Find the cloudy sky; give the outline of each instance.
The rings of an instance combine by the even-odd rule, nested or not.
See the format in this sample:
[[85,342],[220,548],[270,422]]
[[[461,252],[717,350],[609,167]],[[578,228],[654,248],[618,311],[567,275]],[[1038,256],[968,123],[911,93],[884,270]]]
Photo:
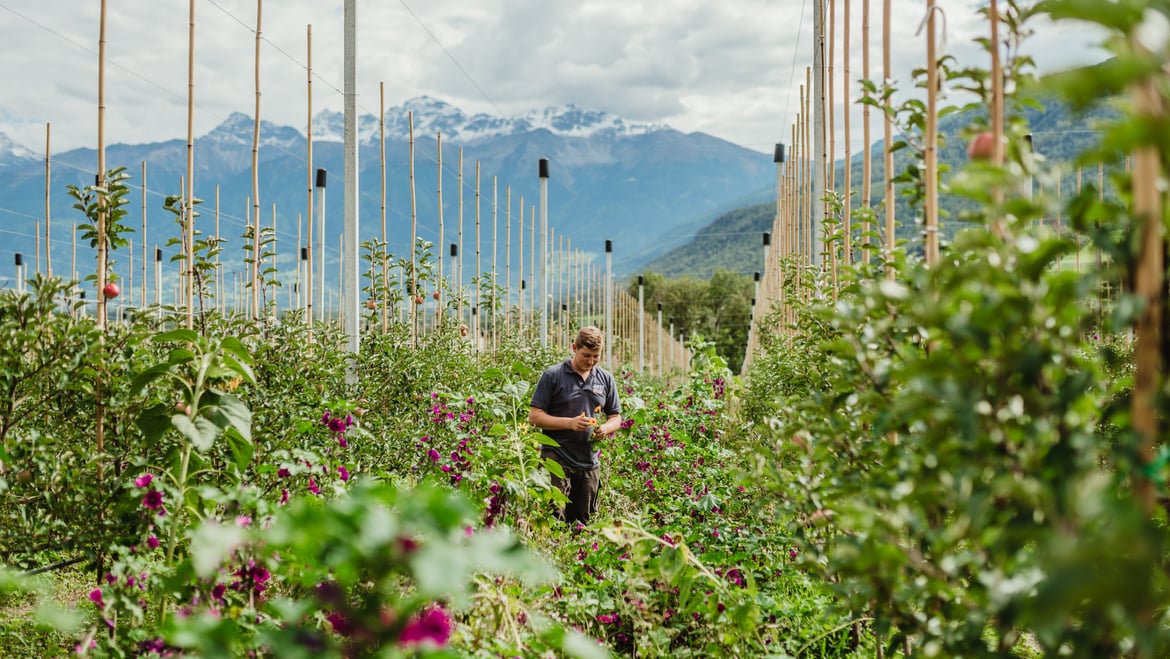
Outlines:
[[[471,112],[511,115],[568,103],[613,113],[632,121],[665,123],[685,132],[700,131],[765,153],[788,135],[799,106],[799,87],[811,62],[812,0],[358,0],[358,111],[377,114],[381,82],[387,108],[422,94],[438,98]],[[46,124],[51,123],[52,151],[97,144],[99,0],[0,0],[0,38],[4,66],[0,68],[0,133],[41,155],[44,151]],[[105,143],[142,143],[187,136],[189,2],[182,0],[116,0],[107,4],[105,86]],[[306,122],[307,30],[312,27],[313,111],[342,109],[343,3],[339,0],[269,0],[261,5],[261,119],[304,129]],[[254,113],[256,0],[195,0],[195,135],[212,130],[233,111]],[[1100,60],[1096,37],[1081,27],[1043,25],[1028,47],[1043,71]],[[916,35],[925,13],[923,0],[894,0],[893,79],[907,88],[911,70],[925,63],[925,37]],[[987,32],[972,0],[945,0],[945,50],[969,65],[987,65],[971,40]],[[871,0],[872,77],[880,77],[881,0]],[[861,0],[852,0],[852,76],[861,74]],[[837,0],[838,50],[841,45],[844,0]]]

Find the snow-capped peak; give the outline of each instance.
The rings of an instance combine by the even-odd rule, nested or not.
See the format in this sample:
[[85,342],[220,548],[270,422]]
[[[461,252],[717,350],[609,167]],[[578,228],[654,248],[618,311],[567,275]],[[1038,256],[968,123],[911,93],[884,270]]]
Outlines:
[[[385,134],[388,139],[407,139],[412,129],[415,137],[441,135],[446,139],[467,143],[487,138],[526,133],[540,128],[565,137],[592,137],[600,134],[617,135],[642,134],[670,128],[663,124],[635,124],[603,111],[584,109],[572,104],[533,111],[521,116],[505,117],[483,113],[468,115],[461,110],[441,100],[426,96],[408,99],[400,106],[386,109]],[[318,141],[343,141],[344,118],[342,113],[326,110],[313,117],[313,140]],[[377,140],[380,135],[376,115],[362,115],[359,119],[359,141],[366,143]]]
[[12,141],[6,134],[0,132],[0,160],[32,159],[37,157],[35,153],[29,149]]

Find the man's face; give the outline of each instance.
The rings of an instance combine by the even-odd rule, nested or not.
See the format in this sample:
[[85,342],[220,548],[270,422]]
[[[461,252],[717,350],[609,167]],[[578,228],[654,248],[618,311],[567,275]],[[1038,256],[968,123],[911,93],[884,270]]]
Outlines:
[[587,371],[592,369],[600,360],[600,350],[596,350],[581,346],[574,345],[574,354],[572,360],[572,364],[575,370],[582,371]]

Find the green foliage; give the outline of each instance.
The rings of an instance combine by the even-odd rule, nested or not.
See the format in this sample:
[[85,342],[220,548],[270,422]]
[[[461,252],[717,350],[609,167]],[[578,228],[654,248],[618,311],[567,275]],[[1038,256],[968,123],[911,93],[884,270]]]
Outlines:
[[[687,337],[711,342],[733,371],[738,372],[742,364],[750,322],[755,284],[751,278],[720,269],[705,281],[688,276],[670,279],[652,271],[644,275],[643,292],[648,313],[656,314],[657,305],[661,304],[664,327],[673,322],[677,332],[686,332]],[[637,280],[630,282],[628,293],[636,299],[638,294]]]

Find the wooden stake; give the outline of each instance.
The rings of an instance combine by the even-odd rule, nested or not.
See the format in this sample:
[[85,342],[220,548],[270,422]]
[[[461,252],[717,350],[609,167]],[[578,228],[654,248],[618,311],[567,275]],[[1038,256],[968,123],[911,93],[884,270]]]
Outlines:
[[[896,245],[895,228],[895,212],[896,202],[893,178],[894,161],[892,148],[892,107],[890,97],[884,94],[884,142],[883,146],[884,158],[884,192],[886,243],[886,278],[892,280],[895,276],[895,269],[893,265],[893,256]],[[891,61],[891,0],[883,0],[883,79],[888,83],[892,76]]]
[[938,183],[938,69],[935,13],[936,7],[936,0],[927,0],[928,13],[927,20],[927,105],[925,155],[925,228],[924,251],[927,266],[935,266],[939,260]]
[[306,79],[307,89],[307,145],[307,203],[306,248],[307,264],[306,268],[305,317],[309,343],[313,341],[313,325],[314,307],[313,303],[314,289],[313,267],[314,263],[314,183],[312,121],[312,27],[308,24],[306,33],[307,51]]
[[51,177],[51,157],[50,142],[51,124],[46,122],[45,161],[45,248],[46,274],[50,279],[53,275],[51,255],[51,214],[50,199]]
[[253,319],[258,319],[260,315],[260,280],[261,270],[260,266],[261,252],[260,207],[258,173],[258,154],[261,122],[260,113],[261,106],[260,63],[262,8],[262,0],[257,0],[257,15],[255,35],[254,82],[255,92],[254,123],[252,153],[252,191],[253,213],[255,220],[253,238],[253,248],[251,270],[252,293],[251,298],[251,314]]
[[412,299],[407,300],[407,304],[410,308],[411,340],[412,346],[416,345],[417,323],[417,305],[413,298],[418,296],[417,268],[415,252],[415,246],[417,238],[417,211],[415,187],[415,177],[413,123],[413,111],[408,113],[409,167],[409,176],[411,207],[411,238],[409,248],[411,269],[410,274],[410,295]]
[[[863,183],[861,204],[866,211],[862,225],[862,262],[866,264],[870,263],[870,251],[867,247],[870,243],[869,233],[871,229],[870,221],[872,168],[871,147],[871,107],[867,102],[863,107]],[[867,81],[871,79],[869,26],[870,20],[870,0],[862,0],[862,46],[863,76]],[[870,97],[868,89],[863,92],[864,97],[867,101]]]
[[844,74],[843,79],[843,113],[844,149],[842,205],[843,256],[842,262],[847,267],[853,264],[851,193],[852,189],[851,114],[851,100],[850,96],[851,80],[850,76],[851,32],[851,19],[850,0],[844,0],[843,51]]
[[[382,262],[382,282],[384,288],[388,287],[389,261],[388,251],[389,247],[387,229],[387,171],[385,151],[385,105],[384,82],[379,82],[380,111],[379,116],[380,183],[381,190],[380,203],[381,229],[382,245],[380,255]],[[381,318],[382,332],[386,333],[388,329],[388,302],[384,292],[381,299],[377,301]],[[441,193],[440,195],[440,213],[442,212]],[[440,182],[442,168],[440,160]],[[442,240],[440,240],[440,254],[442,247]]]

